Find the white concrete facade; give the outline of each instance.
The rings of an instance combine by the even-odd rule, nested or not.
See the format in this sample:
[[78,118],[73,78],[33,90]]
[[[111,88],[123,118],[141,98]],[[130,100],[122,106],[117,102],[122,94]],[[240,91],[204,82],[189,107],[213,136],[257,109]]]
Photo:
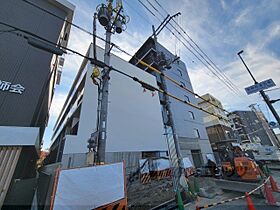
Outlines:
[[[130,152],[134,153],[155,151],[160,152],[166,152],[167,148],[166,141],[162,133],[164,133],[159,101],[157,95],[153,97],[150,92],[144,92],[140,84],[116,72],[111,71],[110,76],[110,83],[107,134],[106,149],[106,153]],[[93,84],[92,80],[90,76],[92,72],[93,65],[89,62],[84,60],[82,65],[73,85],[57,123],[55,130],[56,132],[53,137],[53,141],[58,141],[60,135],[64,135],[63,130],[70,125],[70,130],[78,123],[77,133],[71,135],[66,132],[64,150],[63,150],[62,162],[68,162],[63,157],[67,158],[73,154],[84,154],[88,152],[87,141],[96,127],[97,99],[97,86]],[[155,78],[151,75],[139,69],[135,66],[112,54],[111,59],[111,66],[131,75],[135,76],[143,81],[156,86]],[[104,50],[97,47],[97,59],[103,61]],[[91,46],[88,55],[92,57],[92,44]],[[77,94],[74,92],[80,92]]]
[[[143,89],[138,83],[113,71],[110,74],[110,82],[107,139],[106,148],[106,157],[118,157],[120,161],[123,157],[133,160],[134,166],[138,159],[143,158],[143,152],[157,152],[161,155],[166,154],[167,148],[166,140],[164,136],[163,122],[159,97],[157,93],[153,98],[150,91],[143,93]],[[78,163],[70,164],[68,159],[79,159],[79,162],[85,162],[85,155],[88,151],[87,146],[90,135],[96,128],[97,88],[92,82],[90,76],[92,72],[92,65],[86,60],[84,60],[71,89],[57,123],[53,137],[54,145],[63,139],[65,140],[65,144],[61,161],[70,167],[78,166]],[[205,155],[213,153],[207,136],[206,130],[203,123],[201,111],[185,104],[181,102],[170,99],[171,107],[183,157],[189,157],[192,162],[197,166],[206,163],[207,159]],[[157,78],[153,75],[148,73],[112,54],[110,65],[130,75],[135,76],[148,83],[157,86]],[[189,76],[185,65],[181,60],[172,65],[170,70],[164,73],[182,84],[188,89],[193,90]],[[191,103],[197,105],[197,100],[195,96],[177,86],[169,81],[166,81],[167,91],[174,95]],[[97,56],[99,60],[103,61],[104,52],[101,48],[97,48]],[[159,44],[160,50],[172,57],[173,55]],[[92,44],[87,55],[92,57]],[[70,134],[76,125],[77,125],[75,134]],[[200,159],[200,163],[196,164],[194,157]]]

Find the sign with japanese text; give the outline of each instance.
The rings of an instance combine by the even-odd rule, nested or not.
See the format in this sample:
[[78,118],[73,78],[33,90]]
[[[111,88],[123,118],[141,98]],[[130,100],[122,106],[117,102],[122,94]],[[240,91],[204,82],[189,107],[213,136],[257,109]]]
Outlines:
[[12,84],[11,82],[0,80],[0,91],[7,91],[12,93],[21,94],[24,92],[25,88],[20,84]]
[[260,91],[263,90],[270,88],[274,86],[276,86],[273,80],[271,79],[267,79],[269,80],[266,80],[251,86],[245,88],[246,93],[249,95]]

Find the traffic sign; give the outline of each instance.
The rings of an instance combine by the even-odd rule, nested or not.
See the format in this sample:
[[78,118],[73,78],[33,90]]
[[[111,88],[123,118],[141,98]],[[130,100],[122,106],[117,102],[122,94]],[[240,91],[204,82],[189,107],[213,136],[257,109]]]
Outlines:
[[269,125],[272,127],[274,127],[278,124],[276,122],[272,121],[270,123],[269,121]]
[[263,90],[270,88],[274,86],[276,86],[273,80],[271,79],[267,79],[269,80],[266,80],[251,86],[245,88],[246,93],[249,95],[260,91]]
[[272,121],[270,122],[269,123],[270,128],[275,129],[276,128],[280,128],[279,124],[275,122]]

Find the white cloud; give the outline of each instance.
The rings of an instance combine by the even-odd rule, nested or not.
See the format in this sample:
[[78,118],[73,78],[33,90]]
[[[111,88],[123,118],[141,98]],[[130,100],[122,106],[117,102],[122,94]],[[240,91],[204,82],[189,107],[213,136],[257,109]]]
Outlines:
[[[180,24],[199,45],[214,61],[237,86],[244,92],[243,97],[237,96],[233,94],[201,64],[180,44],[181,57],[189,68],[189,72],[195,91],[201,94],[209,92],[222,101],[225,107],[230,110],[237,109],[245,109],[251,103],[255,102],[262,103],[261,99],[257,94],[245,97],[244,87],[253,84],[253,83],[244,66],[233,51],[247,43],[244,49],[244,59],[256,77],[260,81],[270,78],[274,79],[278,86],[280,83],[280,62],[266,47],[271,41],[280,36],[280,31],[279,22],[275,21],[268,24],[265,28],[252,31],[248,37],[241,33],[240,28],[254,23],[260,15],[256,14],[256,11],[266,13],[273,7],[270,5],[265,6],[266,2],[265,0],[262,5],[257,5],[258,9],[253,13],[249,5],[242,10],[237,12],[233,12],[227,22],[223,24],[213,17],[213,9],[208,1],[182,1],[176,4],[172,1],[165,1],[162,5],[166,8],[171,15],[178,12],[182,12]],[[82,58],[76,55],[67,55],[61,81],[62,85],[57,88],[51,109],[51,115],[52,119],[57,117],[64,102],[68,90],[81,64]],[[136,51],[151,33],[151,26],[144,21],[138,25],[128,25],[128,31],[121,34],[112,36],[112,41],[133,55]],[[92,37],[81,31],[72,27],[69,44],[69,48],[85,54],[92,39]],[[91,27],[92,19],[92,15],[95,8],[91,3],[84,1],[76,1],[76,16],[80,18],[77,24],[86,27]],[[178,46],[175,38],[169,31],[165,29],[161,33],[158,41],[165,46],[173,53]],[[141,8],[136,8],[143,15],[157,26],[158,21],[141,6],[137,4]],[[130,57],[113,48],[112,52],[127,61]],[[227,11],[231,9],[230,3],[220,0],[221,8]],[[101,37],[105,37],[105,30],[98,25],[98,33]],[[97,40],[98,45],[104,46],[103,41]],[[237,6],[238,0],[231,3]],[[139,28],[147,28],[147,30],[139,30]],[[274,97],[276,93],[269,93]],[[127,14],[130,16],[138,14]]]
[[60,93],[56,93],[54,96],[50,110],[50,117],[53,118],[57,119],[57,118],[59,115],[66,99],[67,95],[67,94]]
[[237,26],[244,25],[250,23],[251,19],[250,20],[249,15],[252,11],[251,8],[246,8],[239,13],[241,14],[238,14],[234,21],[235,25]]
[[[129,53],[130,55],[134,55],[136,52],[146,40],[147,38],[148,37],[144,34],[146,33],[141,34],[137,32],[129,33],[131,32],[124,32],[122,33],[113,35],[112,40],[115,44],[116,44],[122,49]],[[128,61],[128,60],[132,57],[122,52],[115,48],[112,49],[114,50],[112,50],[114,54]]]
[[[240,89],[244,93],[244,97],[238,97],[232,93],[216,78],[212,76],[206,75],[202,68],[196,69],[189,69],[189,73],[194,87],[194,90],[201,94],[210,93],[222,101],[226,108],[231,109],[246,109],[250,103],[263,103],[262,99],[259,97],[258,93],[247,96],[245,96],[244,88],[248,86],[253,85],[254,83],[241,61],[237,58],[223,67],[227,75]],[[245,48],[243,57],[246,63],[247,64],[257,80],[260,82],[266,79],[273,78],[274,82],[278,85],[280,84],[280,77],[277,75],[280,75],[280,60],[270,55],[265,52],[255,50],[255,47],[249,46]],[[272,97],[275,95],[270,93]]]
[[220,0],[220,3],[223,9],[226,10],[227,8],[227,6],[224,0]]
[[261,30],[256,31],[255,34],[256,44],[255,46],[256,50],[262,50],[275,39],[280,37],[280,21],[274,21]]

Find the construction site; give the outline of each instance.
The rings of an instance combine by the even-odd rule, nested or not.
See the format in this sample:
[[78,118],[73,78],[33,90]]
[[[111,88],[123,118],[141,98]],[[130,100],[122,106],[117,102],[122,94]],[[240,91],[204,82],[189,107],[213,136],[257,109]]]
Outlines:
[[[262,0],[258,3],[224,2],[172,2],[165,0],[109,0],[105,1],[69,0],[10,0],[0,2],[0,209],[33,210],[113,210],[140,209],[149,210],[190,209],[267,210],[280,209],[280,146],[279,87],[280,54],[272,46],[276,39],[279,14],[275,10],[280,4]],[[231,30],[224,28],[228,25],[241,33],[261,20],[266,27],[256,31],[256,37],[232,35]],[[247,21],[254,12],[259,13],[258,20]],[[219,39],[224,45],[214,44],[214,39]],[[186,27],[184,20],[187,16],[190,21]],[[257,48],[264,51],[259,55]],[[267,69],[264,75],[262,68]]]

